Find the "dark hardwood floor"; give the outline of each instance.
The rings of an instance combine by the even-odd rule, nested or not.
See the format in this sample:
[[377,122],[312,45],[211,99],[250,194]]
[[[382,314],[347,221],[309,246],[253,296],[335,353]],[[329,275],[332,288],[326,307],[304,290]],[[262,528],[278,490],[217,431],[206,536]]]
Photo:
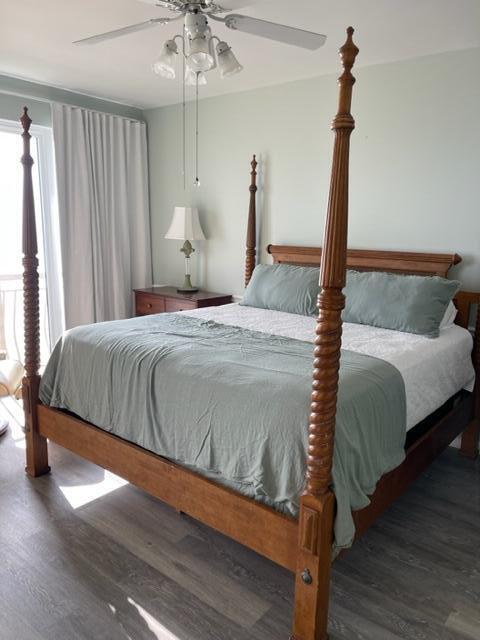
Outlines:
[[[36,480],[25,477],[23,435],[14,418],[21,419],[17,404],[8,400],[0,403],[0,415],[13,414],[10,430],[0,441],[0,640],[287,640],[290,630],[293,590],[293,576],[252,552],[182,515],[102,470],[55,446],[50,447],[53,474]],[[334,566],[331,618],[331,640],[445,640],[480,639],[480,464],[461,458],[456,450],[449,450],[387,514]]]

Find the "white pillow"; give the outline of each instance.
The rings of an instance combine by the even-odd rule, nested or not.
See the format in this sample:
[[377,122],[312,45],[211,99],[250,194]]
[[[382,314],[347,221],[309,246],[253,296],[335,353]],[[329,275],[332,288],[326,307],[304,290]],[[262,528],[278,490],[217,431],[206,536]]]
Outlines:
[[439,329],[443,329],[448,328],[453,325],[458,312],[452,300],[448,306],[446,310],[445,314],[440,324]]

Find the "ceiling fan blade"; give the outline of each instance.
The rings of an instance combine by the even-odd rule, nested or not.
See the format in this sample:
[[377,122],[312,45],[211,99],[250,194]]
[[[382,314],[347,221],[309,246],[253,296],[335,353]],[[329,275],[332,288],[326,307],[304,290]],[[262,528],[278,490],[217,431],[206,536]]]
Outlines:
[[122,28],[103,33],[75,41],[73,44],[78,44],[82,45],[89,44],[93,44],[125,35],[151,28],[159,24],[167,24],[171,20],[168,18],[156,18]]
[[[224,12],[240,9],[249,6],[258,4],[265,0],[206,0],[206,5],[214,4],[225,10]],[[151,5],[164,7],[175,10],[183,10],[187,4],[188,6],[188,1],[176,0],[138,0]]]
[[226,11],[230,11],[245,8],[245,7],[259,4],[265,0],[215,0],[215,4],[219,5],[220,7]]
[[138,0],[144,3],[163,8],[174,10],[183,10],[185,5],[181,0]]
[[259,36],[291,45],[304,48],[311,50],[315,50],[323,46],[326,40],[326,36],[324,35],[271,22],[237,14],[232,14],[225,17],[225,24],[228,28]]

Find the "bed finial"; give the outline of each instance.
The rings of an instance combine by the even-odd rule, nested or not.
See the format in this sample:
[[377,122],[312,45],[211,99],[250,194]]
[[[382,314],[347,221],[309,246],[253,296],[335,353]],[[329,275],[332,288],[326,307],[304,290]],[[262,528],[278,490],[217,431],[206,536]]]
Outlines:
[[[350,111],[351,107],[352,89],[355,82],[355,78],[351,72],[360,49],[353,43],[353,36],[354,30],[352,26],[347,29],[347,39],[343,46],[340,48],[339,52],[343,68],[343,72],[339,79],[340,88],[339,107],[337,116],[332,126],[335,130],[340,123],[344,128],[349,127],[354,128],[354,123],[353,118],[349,119]],[[346,120],[342,123],[340,121],[340,116],[347,116]]]
[[344,45],[339,50],[343,65],[346,72],[351,71],[359,51],[353,41],[354,28],[350,26],[347,29],[347,39]]
[[23,128],[23,132],[28,134],[32,121],[30,117],[28,115],[28,107],[24,105],[23,112],[23,113],[20,119]]
[[38,416],[37,412],[40,378],[39,374],[40,362],[40,318],[39,299],[38,252],[32,174],[33,159],[30,152],[30,128],[32,121],[28,114],[28,108],[24,107],[23,114],[20,119],[23,130],[22,136],[23,142],[23,154],[20,161],[23,166],[23,237],[22,242],[23,256],[23,292],[24,314],[24,338],[25,354],[24,358],[25,376],[22,382],[22,393],[25,415],[26,443],[26,471],[34,477],[49,472],[47,446],[47,441],[38,432]]
[[245,287],[247,287],[252,276],[256,263],[256,197],[257,187],[256,183],[257,173],[256,171],[258,164],[256,160],[256,156],[254,153],[251,165],[251,181],[249,189],[250,193],[250,200],[248,222],[246,248],[245,275]]

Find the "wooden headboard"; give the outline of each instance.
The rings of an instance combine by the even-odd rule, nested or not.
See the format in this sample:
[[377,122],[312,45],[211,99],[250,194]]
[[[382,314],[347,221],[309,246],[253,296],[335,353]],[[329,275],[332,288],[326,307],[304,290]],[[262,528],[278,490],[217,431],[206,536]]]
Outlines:
[[[449,270],[452,266],[461,262],[461,257],[456,254],[442,254],[409,252],[365,250],[349,249],[347,253],[347,268],[368,271],[382,271],[421,275],[435,275],[446,277]],[[282,263],[307,266],[319,266],[321,258],[321,248],[317,247],[289,246],[269,245],[266,250],[273,257],[274,263]]]

